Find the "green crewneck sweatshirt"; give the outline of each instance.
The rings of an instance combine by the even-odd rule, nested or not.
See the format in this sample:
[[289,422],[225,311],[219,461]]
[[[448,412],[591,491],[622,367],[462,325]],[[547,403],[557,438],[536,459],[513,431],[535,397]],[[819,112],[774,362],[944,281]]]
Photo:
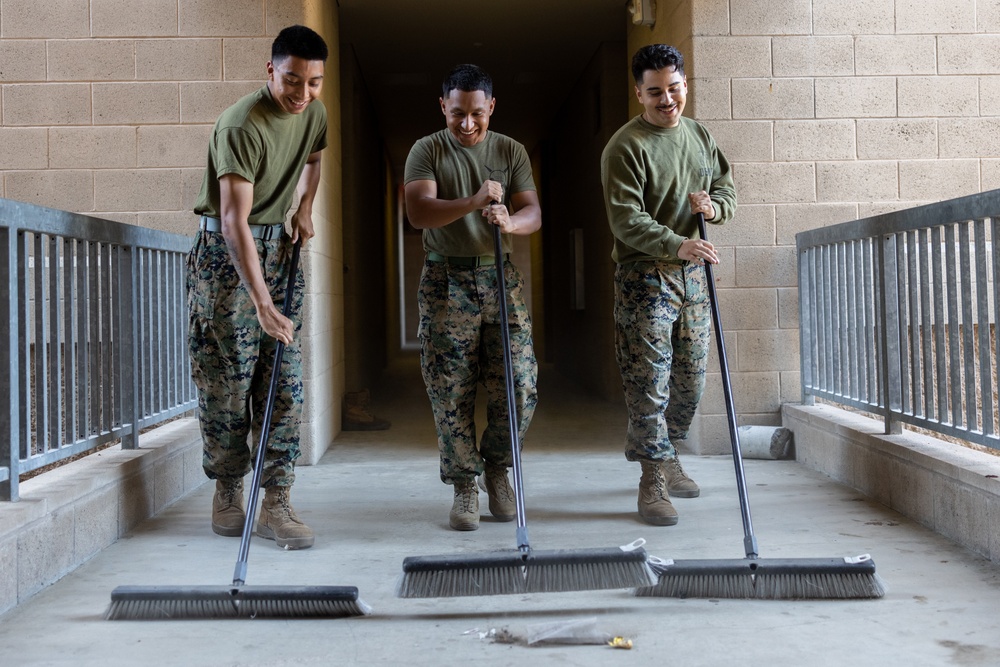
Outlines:
[[697,222],[690,209],[688,194],[704,190],[708,192],[715,206],[716,216],[710,223],[721,224],[733,218],[736,206],[736,194],[730,166],[707,130],[695,121],[682,116],[679,125],[673,128],[662,128],[645,121],[640,114],[618,130],[605,147],[601,161],[601,173],[608,219],[614,238],[612,257],[617,263],[651,260],[678,260],[677,252],[683,240],[699,237]]

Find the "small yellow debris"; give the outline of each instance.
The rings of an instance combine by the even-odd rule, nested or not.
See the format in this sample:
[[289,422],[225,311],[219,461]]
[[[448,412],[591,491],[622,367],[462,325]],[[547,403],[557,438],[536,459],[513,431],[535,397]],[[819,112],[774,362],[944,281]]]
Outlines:
[[608,642],[608,645],[614,648],[627,649],[631,649],[633,645],[632,639],[625,638],[620,636],[617,636]]

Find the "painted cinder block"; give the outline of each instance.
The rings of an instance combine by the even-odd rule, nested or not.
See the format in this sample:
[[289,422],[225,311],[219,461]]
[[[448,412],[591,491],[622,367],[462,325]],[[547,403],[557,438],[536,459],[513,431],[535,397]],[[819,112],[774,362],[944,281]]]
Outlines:
[[690,3],[692,28],[692,35],[725,35],[730,33],[730,5],[729,0],[701,0],[698,2]]
[[941,35],[937,38],[938,46],[938,74],[946,75],[957,74],[1000,74],[1000,35],[992,34],[962,34],[960,35]]
[[812,0],[785,0],[781,2],[761,2],[757,0],[731,0],[731,30],[733,35],[766,35],[809,34],[812,30]]
[[78,40],[52,40],[48,43],[47,76],[48,81],[129,81],[135,79],[135,61],[134,42],[130,40],[102,39],[80,39]]
[[223,46],[224,80],[229,81],[239,81],[250,80],[257,81],[262,84],[266,77],[266,63],[270,60],[273,38],[224,38]]
[[974,0],[950,0],[946,2],[939,0],[896,0],[896,33],[922,33],[926,34],[959,33],[973,33],[977,32],[976,15],[980,7],[993,5],[993,2],[978,2]]
[[29,84],[3,84],[3,121],[6,126],[44,126],[67,125],[89,125],[92,119],[91,104],[91,86],[86,83],[33,83]]
[[6,128],[0,127],[0,146],[4,146],[0,153],[0,170],[39,169],[45,169],[48,164],[48,131],[44,128]]
[[937,120],[930,119],[858,119],[857,126],[858,157],[863,160],[915,159],[936,157],[938,152],[938,143]]
[[974,159],[963,160],[933,160],[903,161],[899,163],[900,199],[919,199],[942,200],[972,194],[980,191],[979,170],[979,161]]
[[95,125],[146,125],[180,122],[180,112],[179,84],[171,82],[133,82],[129,83],[93,83],[93,116]]
[[773,121],[730,121],[708,120],[702,122],[712,135],[720,149],[730,162],[756,162],[769,161],[774,158],[773,143]]
[[136,79],[143,81],[216,81],[222,79],[222,44],[220,39],[198,38],[186,39],[144,39],[136,40]]
[[848,160],[857,158],[855,122],[851,119],[827,120],[776,121],[774,128],[774,151],[776,160],[786,161]]
[[176,167],[197,167],[204,164],[207,148],[213,127],[206,125],[187,125],[173,126],[163,125],[142,127],[138,128],[137,164],[141,168]]
[[114,211],[172,210],[181,209],[180,192],[180,172],[175,169],[146,169],[126,170],[111,169],[94,171],[94,191],[95,205],[99,210]]
[[180,84],[181,114],[181,122],[186,123],[206,123],[213,124],[223,111],[244,96],[262,87],[263,83],[259,81],[239,81],[237,82],[193,82]]
[[797,233],[857,219],[858,215],[857,205],[852,203],[817,203],[813,204],[786,204],[776,206],[775,212],[777,241],[777,245],[794,245]]
[[739,335],[739,365],[737,369],[742,372],[789,371],[798,370],[800,356],[798,330],[778,329],[769,331],[741,331]]
[[816,184],[815,167],[812,163],[742,163],[733,166],[734,177],[738,187],[738,195],[740,203],[792,203],[811,202],[816,200]]
[[77,212],[94,212],[94,181],[93,172],[86,170],[40,170],[8,172],[4,175],[6,198],[58,209]]
[[899,194],[897,163],[886,161],[863,161],[859,162],[830,162],[817,164],[817,196],[819,201],[865,201],[897,199]]
[[746,205],[737,207],[734,218],[722,226],[712,227],[707,230],[710,239],[716,247],[723,246],[773,246],[775,241],[775,207],[771,205]]
[[831,34],[861,35],[866,34],[893,34],[895,25],[895,0],[813,0],[813,32],[818,35]]
[[827,118],[895,117],[897,99],[896,92],[896,81],[894,77],[832,77],[815,79],[816,111],[816,118]]
[[789,287],[797,284],[796,250],[791,246],[744,246],[736,248],[736,281],[738,287]]
[[769,330],[777,328],[777,304],[776,291],[772,288],[741,288],[737,289],[721,289],[717,292],[720,310],[723,315],[723,322],[727,330]]
[[802,35],[798,36],[781,36],[772,38],[773,75],[780,77],[836,76],[849,76],[854,74],[854,39],[849,35],[835,35],[825,36]]
[[816,104],[813,78],[763,78],[761,79],[736,79],[732,81],[733,101],[733,117],[737,119],[774,119],[813,118],[816,114]]
[[912,75],[936,73],[936,37],[932,35],[859,35],[855,41],[856,75]]
[[177,10],[177,0],[91,0],[92,33],[94,37],[120,36],[139,37],[161,37],[178,36]]
[[983,118],[942,119],[938,121],[938,127],[941,158],[978,158],[982,156],[991,156],[1000,155],[1000,118],[991,117]]
[[732,104],[732,81],[728,78],[688,78],[689,85],[688,106],[693,117],[702,120],[733,119]]
[[90,0],[48,0],[42,3],[35,0],[4,0],[2,6],[2,37],[7,39],[34,38],[54,39],[59,38],[88,37],[90,33]]
[[769,37],[715,37],[707,36],[694,41],[691,61],[697,65],[697,74],[699,78],[726,77],[767,77],[771,75],[771,46]]
[[18,562],[17,555],[17,540],[15,536],[0,541],[0,614],[13,608],[18,604],[17,575]]
[[136,128],[132,127],[66,127],[49,129],[49,167],[53,169],[124,168],[134,167],[136,162]]
[[44,81],[46,77],[46,42],[42,40],[0,40],[0,82],[15,82]]
[[914,77],[899,77],[898,82],[898,114],[886,114],[891,116],[910,117],[978,116],[979,94],[978,78],[966,76],[936,76],[932,77],[916,76]]
[[225,35],[241,35],[245,36],[262,35],[264,28],[264,15],[261,0],[231,0],[221,3],[216,0],[178,0],[178,13],[179,33],[184,36]]

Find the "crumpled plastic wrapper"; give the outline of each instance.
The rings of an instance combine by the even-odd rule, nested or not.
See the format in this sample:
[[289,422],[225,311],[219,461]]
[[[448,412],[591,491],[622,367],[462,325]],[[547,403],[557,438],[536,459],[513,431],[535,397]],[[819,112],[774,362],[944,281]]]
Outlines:
[[[528,625],[524,633],[517,632],[505,627],[482,632],[475,630],[481,639],[488,639],[495,643],[529,646],[562,645],[601,645],[625,649],[632,648],[632,639],[611,634],[598,629],[596,616],[587,618]],[[472,634],[472,630],[465,634]]]

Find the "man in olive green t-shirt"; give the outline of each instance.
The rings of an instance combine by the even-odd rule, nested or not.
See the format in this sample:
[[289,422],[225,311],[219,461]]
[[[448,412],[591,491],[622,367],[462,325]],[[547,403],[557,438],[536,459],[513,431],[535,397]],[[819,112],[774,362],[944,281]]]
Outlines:
[[[259,443],[277,340],[285,345],[261,483],[265,493],[256,533],[288,549],[308,548],[315,542],[312,530],[299,520],[289,501],[289,490],[294,480],[294,462],[299,455],[299,426],[302,410],[302,361],[297,335],[304,283],[301,271],[297,276],[291,318],[282,315],[293,244],[307,242],[314,234],[311,212],[319,181],[321,151],[326,145],[327,115],[320,96],[328,51],[324,40],[308,27],[294,25],[281,31],[272,44],[266,85],[236,102],[219,117],[212,133],[203,185],[193,212],[201,216],[196,240],[188,259],[189,341],[193,377],[199,393],[199,420],[204,441],[203,466],[207,476],[217,481],[212,514],[212,531],[225,536],[240,536],[245,522],[243,479],[252,467],[248,435]],[[297,189],[301,199],[286,234],[283,226]]]
[[645,111],[618,130],[602,153],[601,170],[608,219],[614,238],[616,356],[622,377],[629,417],[625,457],[642,465],[637,509],[641,518],[652,525],[675,525],[679,517],[668,496],[697,497],[701,489],[682,469],[673,443],[686,438],[704,387],[710,335],[710,316],[704,262],[719,262],[714,246],[700,237],[696,214],[717,225],[732,219],[737,200],[729,164],[705,127],[681,115],[686,101],[687,86],[682,55],[671,46],[656,44],[640,48],[632,60],[635,92]]
[[[406,212],[412,225],[422,230],[426,256],[418,296],[422,372],[435,419],[439,445],[441,480],[455,488],[449,523],[454,530],[475,530],[480,526],[476,476],[483,474],[490,510],[495,519],[508,522],[516,517],[515,501],[506,470],[512,463],[498,305],[499,301],[491,224],[506,234],[528,235],[541,228],[540,208],[524,146],[487,128],[495,104],[490,77],[475,65],[459,65],[444,80],[440,102],[447,128],[417,141],[408,156],[404,173]],[[537,367],[532,345],[530,318],[522,295],[523,281],[518,269],[507,259],[503,267],[508,293],[508,314],[519,444],[527,429],[536,403]],[[474,418],[477,384],[482,382],[488,394],[487,424],[477,449]],[[504,253],[510,253],[510,237],[504,237]]]

